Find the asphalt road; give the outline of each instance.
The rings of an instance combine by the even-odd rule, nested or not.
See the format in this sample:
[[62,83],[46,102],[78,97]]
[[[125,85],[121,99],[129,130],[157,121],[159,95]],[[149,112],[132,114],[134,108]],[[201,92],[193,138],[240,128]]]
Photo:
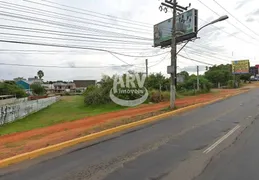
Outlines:
[[[215,156],[214,149],[220,148],[221,143],[217,144],[207,155],[203,152],[220,138],[225,136],[238,125],[242,126],[242,122],[251,119],[256,119],[259,115],[259,89],[254,89],[248,93],[242,94],[217,103],[212,104],[178,116],[171,117],[155,123],[132,130],[91,144],[87,143],[79,145],[71,150],[54,157],[50,155],[36,159],[38,163],[25,162],[15,166],[0,170],[0,180],[18,180],[22,179],[31,180],[79,180],[83,179],[96,180],[102,179],[107,180],[156,180],[168,178],[174,170],[182,163],[187,161],[193,157],[193,153],[198,153],[199,157]],[[223,159],[220,155],[217,161],[213,160],[201,175],[197,178],[198,180],[218,179],[254,179],[252,178],[240,178],[246,176],[233,176],[239,171],[233,167],[241,168],[240,171],[246,169],[248,174],[253,170],[254,175],[259,174],[256,170],[259,158],[255,156],[259,146],[259,141],[256,145],[256,138],[259,133],[254,130],[259,125],[255,125],[252,129],[254,135],[249,144],[247,140],[243,140],[243,143],[247,143],[245,150],[241,144],[238,148],[231,147],[219,154],[224,154]],[[238,163],[230,168],[229,164]],[[224,172],[222,176],[217,173],[222,171]],[[232,152],[236,151],[238,158]],[[205,168],[206,162],[202,168],[201,169]],[[253,168],[249,169],[250,166],[254,166]],[[234,161],[229,157],[233,157]],[[243,134],[240,137],[242,140]]]
[[[239,136],[237,140],[233,142],[231,146],[213,158],[209,165],[206,168],[202,174],[194,180],[247,180],[259,180],[259,170],[258,172],[259,164],[259,115],[256,116],[254,116],[254,120],[252,125],[251,125]],[[258,111],[259,114],[259,108]]]

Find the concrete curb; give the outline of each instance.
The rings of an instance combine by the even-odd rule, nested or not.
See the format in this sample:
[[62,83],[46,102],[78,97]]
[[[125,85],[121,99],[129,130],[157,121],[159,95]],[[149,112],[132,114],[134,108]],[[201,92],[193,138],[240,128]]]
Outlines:
[[209,102],[196,104],[182,108],[169,112],[152,117],[148,118],[135,122],[123,125],[113,128],[102,131],[78,138],[61,143],[44,148],[39,149],[34,151],[22,154],[9,158],[2,160],[0,160],[0,168],[2,168],[8,166],[12,164],[16,164],[20,162],[38,157],[47,154],[51,152],[59,151],[60,150],[80,143],[89,141],[102,137],[126,130],[130,128],[138,127],[138,126],[150,123],[158,120],[185,112],[201,107],[220,101],[231,97],[239,94],[247,92],[247,91],[227,96],[224,98],[220,98],[213,100]]

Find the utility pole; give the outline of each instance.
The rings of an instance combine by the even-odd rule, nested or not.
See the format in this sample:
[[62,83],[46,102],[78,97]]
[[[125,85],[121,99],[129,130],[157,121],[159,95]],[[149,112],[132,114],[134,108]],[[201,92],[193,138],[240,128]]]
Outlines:
[[199,76],[199,66],[197,66],[197,91],[201,90],[200,89]]
[[173,68],[175,72],[172,72],[171,74],[171,78],[170,95],[171,93],[170,100],[170,105],[171,109],[174,109],[175,107],[176,88],[176,72],[175,70],[177,68],[176,65],[176,32],[176,14],[177,14],[176,10],[177,4],[176,0],[174,0],[173,3],[173,10],[172,27],[172,33],[171,50],[171,67]]
[[[160,11],[164,10],[166,14],[167,12],[167,8],[173,9],[172,10],[173,14],[172,21],[172,28],[171,51],[171,65],[166,68],[168,68],[167,71],[170,76],[171,81],[170,82],[170,108],[173,109],[175,108],[176,89],[177,79],[177,74],[176,76],[177,70],[177,61],[176,63],[177,58],[177,54],[176,29],[176,21],[177,11],[182,13],[187,10],[191,5],[190,3],[189,6],[189,7],[184,7],[177,4],[177,0],[165,0],[165,2],[162,2],[160,8],[159,6]],[[164,9],[162,8],[165,7]]]
[[146,77],[148,77],[148,59],[146,59],[145,63],[146,61]]

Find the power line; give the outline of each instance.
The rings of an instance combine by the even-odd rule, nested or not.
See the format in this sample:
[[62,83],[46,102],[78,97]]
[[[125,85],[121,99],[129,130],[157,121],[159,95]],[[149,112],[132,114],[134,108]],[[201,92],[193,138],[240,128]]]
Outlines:
[[[82,46],[89,48],[107,49],[108,50],[136,50],[145,51],[145,50],[150,47],[144,46],[131,45],[123,44],[125,45],[119,44],[120,45],[101,44],[93,43],[91,44],[77,43],[76,47],[77,46],[79,45]],[[39,41],[35,42],[35,40],[30,38],[19,38],[19,41],[25,41],[31,43],[42,43],[44,44],[45,42],[48,43],[48,41],[51,41],[51,39],[47,41]],[[3,40],[10,41],[8,40],[13,41],[13,40],[16,41],[17,39],[17,37],[8,37],[10,38],[1,39]],[[70,43],[68,43],[64,45],[70,46]],[[59,42],[63,44],[65,42]],[[72,46],[74,46],[73,43]],[[57,40],[56,42],[58,42]]]
[[32,21],[41,22],[46,24],[50,24],[62,27],[68,27],[72,29],[75,29],[85,31],[91,31],[101,33],[116,34],[117,36],[121,35],[129,37],[143,38],[144,37],[138,36],[127,34],[116,32],[114,32],[103,30],[92,28],[77,25],[73,25],[66,23],[62,23],[55,21],[45,19],[41,18],[37,18],[29,16],[26,16],[22,14],[10,13],[3,11],[1,11],[0,15],[5,16],[11,17],[14,18],[27,20]]
[[150,66],[148,67],[150,68],[155,66],[161,63],[165,60],[166,60],[166,59],[170,53],[171,52],[168,53],[159,61],[157,63]]
[[[229,63],[229,61],[224,59],[218,58],[214,56],[209,55],[205,55],[201,53],[191,51],[188,53],[194,54],[196,56],[207,59],[209,58],[212,59],[214,60],[213,61],[219,62],[217,63],[222,63],[222,61],[225,62]],[[215,60],[213,59],[217,59],[218,60]]]
[[[19,5],[12,3],[4,2],[0,2],[0,3],[4,4],[2,3],[9,5],[8,7],[10,7],[11,6],[20,8],[23,7],[23,9],[29,9],[31,13],[31,11],[38,12],[36,11],[44,12],[46,14],[47,11],[48,13],[62,16],[70,17],[70,18],[72,17],[76,19],[83,19],[89,21],[96,22],[94,23],[98,22],[104,24],[102,23],[113,25],[113,27],[116,26],[124,27],[147,31],[148,30],[153,27],[151,26],[147,29],[142,28],[144,29],[138,27],[138,28],[131,26],[121,25],[121,24],[119,25],[112,23],[101,21],[94,19],[90,19],[82,17],[70,15],[65,14],[61,13],[53,12],[54,11],[49,11],[44,9],[44,10],[37,8],[33,7],[33,9],[32,11],[32,7],[29,6]],[[39,3],[35,2],[33,3],[37,4]]]
[[[1,35],[13,36],[28,37],[38,38],[45,39],[53,39],[67,41],[77,41],[86,42],[86,40],[80,39],[63,38],[53,37],[40,36],[34,35],[17,34],[15,33],[1,33]],[[116,45],[125,44],[130,44],[143,45],[148,46],[146,45],[152,46],[148,43],[139,42],[127,41],[118,41],[117,40]],[[87,43],[91,43],[91,44],[93,43],[108,44],[106,43],[111,44],[115,45],[114,44],[114,42],[110,41],[110,39],[104,39],[101,41],[96,40],[98,41],[91,40],[90,42],[88,39]]]
[[[121,18],[115,17],[117,16],[108,15],[84,9],[79,8],[66,5],[50,1],[45,0],[41,0],[48,3],[53,4],[64,7],[69,8],[71,9],[68,9],[62,8],[55,6],[53,6],[41,3],[37,3],[38,4],[39,4],[50,7],[59,9],[64,10],[81,14],[88,15],[99,18],[104,18],[110,20],[112,19],[110,18],[116,18],[118,22],[119,21],[123,23],[126,23],[141,26],[148,26],[148,28],[150,24],[143,22],[135,21],[127,19]],[[91,15],[93,14],[85,13],[86,12],[90,12],[92,13],[101,15],[102,16]],[[24,1],[32,3],[35,3],[34,1],[26,0],[24,0]],[[72,9],[80,10],[81,11],[69,10]],[[107,17],[107,18],[105,17],[106,15]],[[82,11],[84,12],[79,12]],[[122,20],[119,20],[120,19]],[[127,22],[124,22],[125,21]]]
[[[254,43],[255,42],[250,42],[245,40],[241,38],[236,36],[236,35],[232,33],[232,34],[225,31],[226,30],[221,29],[218,27],[214,25],[210,25],[225,33],[229,35],[230,36],[232,36],[244,42],[249,44],[253,44],[257,46],[259,45]],[[209,22],[204,20],[200,18],[198,19],[201,20],[206,23],[210,23]]]
[[196,0],[198,1],[207,8],[215,14],[219,16],[220,16],[219,13],[218,13],[204,3],[200,0]]
[[142,67],[131,64],[128,63],[117,56],[111,52],[109,52],[111,55],[120,61],[126,64],[126,65],[138,67],[142,68],[143,66]]
[[0,65],[11,66],[27,67],[31,67],[46,68],[60,68],[64,69],[62,68],[69,69],[67,68],[72,69],[95,69],[104,68],[119,67],[126,67],[126,65],[114,66],[81,66],[69,67],[65,66],[51,65],[38,65],[28,64],[24,64],[8,63],[0,63]]
[[212,66],[214,65],[206,62],[201,61],[191,58],[186,57],[180,54],[177,55],[183,58],[191,60],[197,62],[208,65],[212,65]]
[[[119,41],[123,41],[124,40],[116,39],[118,40],[110,39],[111,38],[125,38],[125,39],[129,38],[129,37],[125,37],[107,36],[108,35],[102,36],[107,38],[97,38],[101,36],[99,35],[94,34],[76,33],[68,32],[52,30],[48,29],[32,28],[18,26],[0,25],[0,26],[2,29],[15,30],[30,32],[46,34],[51,34],[55,35],[71,37],[80,38],[92,39],[107,40]],[[150,41],[147,39],[141,39],[130,37],[131,39],[134,40],[139,40],[137,41],[133,41],[131,42],[145,41]],[[43,32],[45,33],[42,33]]]
[[[253,39],[255,38],[249,34],[245,32],[241,29],[236,26],[229,21],[226,22],[231,25],[237,29],[241,32]],[[211,11],[218,16],[219,16],[219,14],[210,8],[204,3],[203,3],[199,0],[198,1]]]
[[[233,57],[225,57],[220,55],[216,55],[214,56],[211,54],[218,54],[215,52],[210,50],[206,51],[208,50],[204,51],[203,49],[200,49],[200,47],[196,48],[186,47],[188,49],[193,51],[191,52],[198,53],[202,53],[200,52],[209,54],[209,56],[214,57],[218,59],[220,59],[226,61],[228,60],[225,60]],[[201,52],[197,51],[200,50],[201,50]]]
[[227,10],[225,9],[227,8],[225,8],[215,0],[213,0],[214,2],[229,14],[237,21],[245,27],[256,35],[259,36],[259,34],[258,34],[251,29],[243,23],[232,14]]
[[[115,25],[112,26],[108,25],[107,26],[105,22],[101,22],[104,24],[97,24],[96,22],[94,23],[80,20],[68,18],[61,17],[45,14],[47,13],[41,10],[41,13],[37,12],[34,11],[36,10],[29,10],[31,11],[26,10],[22,10],[22,8],[17,9],[11,8],[9,6],[7,7],[0,7],[1,8],[6,10],[7,9],[15,11],[27,13],[31,15],[31,14],[38,15],[45,17],[48,17],[58,19],[69,21],[75,22],[82,23],[89,25],[89,24],[92,25],[99,26],[112,29],[121,30],[132,32],[143,33],[148,33],[147,31],[149,31],[150,34],[153,31],[148,30],[139,30],[136,28],[135,30],[127,29],[119,27],[115,27]],[[66,15],[66,16],[71,17],[73,16]],[[56,14],[58,14],[57,12]],[[81,19],[83,19],[82,17]]]
[[[130,55],[121,53],[108,50],[104,49],[97,48],[91,47],[87,47],[72,45],[66,45],[56,44],[42,43],[30,42],[22,41],[8,40],[0,39],[0,42],[7,43],[19,44],[23,44],[39,46],[57,47],[63,48],[80,49],[96,51],[106,52],[115,54],[130,57],[153,57],[158,55],[147,56],[147,55],[140,56],[134,55]],[[167,53],[166,51],[165,53]]]

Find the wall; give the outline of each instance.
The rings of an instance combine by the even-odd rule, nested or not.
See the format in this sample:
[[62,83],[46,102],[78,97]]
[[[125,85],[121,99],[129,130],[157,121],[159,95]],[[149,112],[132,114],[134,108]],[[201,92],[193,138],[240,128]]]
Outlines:
[[7,104],[11,104],[15,102],[16,98],[10,98],[8,99],[4,99],[0,100],[0,106],[6,105]]
[[6,99],[0,100],[0,107],[6,105],[14,104],[24,102],[28,100],[28,98],[18,98],[20,99],[12,98],[8,98],[10,99]]
[[49,106],[50,105],[58,101],[59,99],[59,97],[50,97],[48,98],[30,101],[25,101],[14,104],[8,105],[0,106],[0,125],[6,124],[22,118],[28,115],[38,111]]

